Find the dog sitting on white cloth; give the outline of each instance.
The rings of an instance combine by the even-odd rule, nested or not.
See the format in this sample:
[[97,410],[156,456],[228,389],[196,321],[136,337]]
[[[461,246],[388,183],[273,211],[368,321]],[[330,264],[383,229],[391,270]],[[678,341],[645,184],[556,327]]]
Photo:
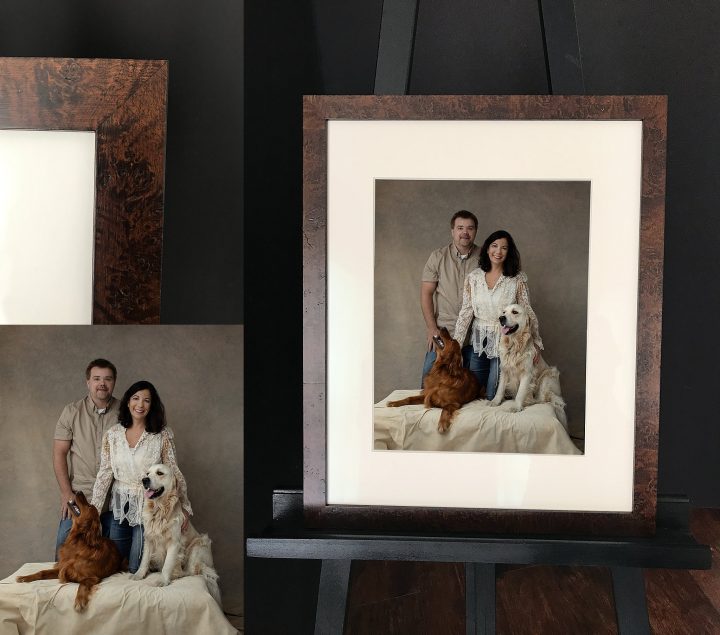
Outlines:
[[[513,412],[522,411],[524,407],[536,403],[548,403],[552,405],[558,420],[567,430],[567,420],[565,412],[565,402],[562,397],[558,369],[547,364],[535,347],[528,323],[527,314],[520,304],[511,304],[504,309],[499,319],[501,326],[501,333],[499,349],[500,369],[500,379],[495,397],[488,405],[499,406],[508,394],[515,402],[506,409]],[[533,361],[537,354],[537,362]]]
[[176,480],[172,470],[164,464],[156,464],[151,466],[142,481],[146,498],[143,509],[144,546],[141,561],[137,572],[130,577],[135,580],[143,579],[151,569],[162,572],[161,586],[169,585],[172,580],[185,576],[198,575],[204,576],[209,593],[222,608],[217,572],[214,567],[211,549],[211,541],[207,535],[198,533],[190,522],[183,532],[182,525],[185,519],[177,491]]

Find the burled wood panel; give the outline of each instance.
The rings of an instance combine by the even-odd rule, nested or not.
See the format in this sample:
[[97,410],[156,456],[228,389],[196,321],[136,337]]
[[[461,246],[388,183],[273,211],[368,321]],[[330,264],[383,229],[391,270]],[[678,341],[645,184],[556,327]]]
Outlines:
[[[663,96],[309,96],[304,98],[304,376],[305,517],[308,525],[325,528],[450,531],[487,531],[509,533],[558,533],[644,535],[654,533],[657,493],[657,448],[658,444],[664,216],[667,98]],[[347,506],[326,505],[325,460],[326,434],[325,398],[326,320],[326,153],[327,121],[333,119],[419,120],[508,119],[641,120],[643,124],[641,218],[639,255],[640,269],[638,307],[640,316],[637,333],[637,373],[633,511],[629,513],[528,512],[496,510]]]
[[93,324],[159,323],[160,319],[160,299],[168,68],[167,61],[40,58],[0,58],[0,128],[9,129],[94,131],[96,135],[96,192],[93,301]]

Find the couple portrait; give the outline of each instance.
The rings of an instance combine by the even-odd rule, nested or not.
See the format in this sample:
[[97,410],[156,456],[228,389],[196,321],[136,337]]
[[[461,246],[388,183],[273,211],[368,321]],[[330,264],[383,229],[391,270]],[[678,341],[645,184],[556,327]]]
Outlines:
[[375,181],[375,258],[374,445],[376,450],[435,450],[579,454],[584,448],[584,376],[590,198],[590,182],[511,181],[379,180]]
[[[225,614],[236,614],[242,604],[242,550],[236,550],[236,530],[243,522],[242,502],[235,494],[242,485],[242,396],[237,393],[238,377],[242,378],[242,331],[238,326],[137,326],[5,326],[0,337],[0,345],[5,353],[0,398],[7,406],[2,416],[8,442],[6,483],[12,474],[24,475],[1,493],[6,514],[3,529],[8,549],[1,554],[8,575],[0,611],[1,616],[34,609],[26,603],[56,592],[55,604],[63,608],[63,628],[151,630],[171,627],[183,633],[189,616],[200,632],[235,633]],[[121,610],[130,597],[137,611]]]
[[[189,522],[192,512],[185,479],[177,464],[174,436],[166,421],[165,409],[155,386],[147,380],[134,381],[119,399],[113,396],[118,370],[110,360],[99,358],[89,362],[85,370],[88,395],[64,407],[55,429],[53,447],[53,466],[60,492],[60,515],[55,554],[58,566],[26,577],[23,582],[52,577],[80,583],[108,575],[93,575],[92,564],[100,573],[109,560],[116,564],[114,573],[126,566],[135,579],[144,579],[151,563],[163,573],[162,585],[189,572],[200,573],[205,577],[209,592],[221,604],[219,589],[207,538],[196,540],[198,535]],[[76,518],[82,516],[75,497],[80,497],[86,510],[88,500],[85,492],[91,493],[90,504],[97,511],[109,558],[91,558],[79,572],[75,572],[78,560],[92,551],[94,537],[79,530]],[[172,487],[151,488],[151,478],[159,474],[172,474]],[[161,514],[162,506],[145,504],[145,500],[154,501],[164,496],[166,500],[174,498],[167,514]],[[86,598],[76,601],[76,608],[86,608]],[[200,556],[206,562],[200,567],[193,566]],[[159,550],[150,548],[153,542],[159,542]],[[93,588],[86,586],[86,594]],[[86,514],[95,516],[91,509]],[[144,527],[150,530],[146,537]]]

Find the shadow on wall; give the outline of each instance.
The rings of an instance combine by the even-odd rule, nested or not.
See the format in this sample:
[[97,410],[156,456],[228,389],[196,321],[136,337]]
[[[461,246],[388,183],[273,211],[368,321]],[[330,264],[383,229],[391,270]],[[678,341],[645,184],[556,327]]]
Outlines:
[[194,510],[193,523],[198,530],[209,534],[227,613],[243,614],[243,550],[236,547],[242,542],[243,514],[243,326],[5,326],[0,331],[0,431],[4,440],[0,447],[0,480],[4,484],[0,492],[0,535],[4,536],[0,556],[0,577],[6,576],[26,562],[52,561],[60,506],[59,493],[52,466],[51,455],[55,425],[64,405],[87,395],[84,373],[88,361],[100,357],[108,358],[119,368],[115,396],[120,398],[130,383],[145,378],[155,384],[166,408],[167,420],[175,435],[179,466],[188,481],[188,494]]

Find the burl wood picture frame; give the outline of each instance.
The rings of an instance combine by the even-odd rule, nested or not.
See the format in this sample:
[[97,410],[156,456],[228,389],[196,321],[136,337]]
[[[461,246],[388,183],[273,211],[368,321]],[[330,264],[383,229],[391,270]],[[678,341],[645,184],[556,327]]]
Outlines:
[[30,58],[0,58],[0,129],[34,130],[91,131],[95,133],[95,202],[92,324],[143,324],[160,323],[160,311],[168,62],[160,60]]
[[[356,530],[623,535],[649,535],[655,531],[659,407],[667,101],[665,96],[305,96],[304,101],[303,278],[304,512],[307,527]],[[374,180],[388,178],[585,180],[591,182],[585,446],[582,456],[392,451],[374,451],[372,434]],[[465,504],[446,504],[445,495],[466,490]]]

